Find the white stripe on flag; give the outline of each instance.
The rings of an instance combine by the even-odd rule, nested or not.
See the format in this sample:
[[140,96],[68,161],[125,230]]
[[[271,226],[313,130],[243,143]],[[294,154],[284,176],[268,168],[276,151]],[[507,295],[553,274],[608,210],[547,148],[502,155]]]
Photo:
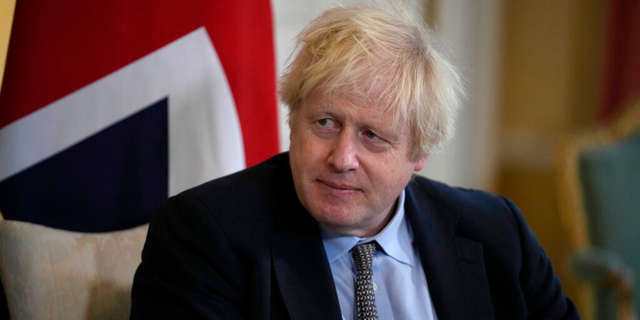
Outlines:
[[173,195],[183,190],[214,178],[240,170],[245,167],[244,152],[239,120],[231,92],[224,71],[206,30],[202,27],[164,47],[11,124],[0,130],[0,182],[56,154],[167,96],[169,104],[169,195]]

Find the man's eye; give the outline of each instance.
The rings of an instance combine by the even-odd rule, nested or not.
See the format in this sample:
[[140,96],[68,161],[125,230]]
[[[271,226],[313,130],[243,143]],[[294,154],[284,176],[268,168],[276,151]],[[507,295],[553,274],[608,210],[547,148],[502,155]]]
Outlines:
[[327,118],[323,118],[325,119],[321,119],[317,121],[318,124],[322,126],[327,126],[332,124],[333,122],[333,121]]
[[368,138],[374,140],[378,140],[381,138],[373,132],[369,130],[368,130],[364,132],[364,135]]

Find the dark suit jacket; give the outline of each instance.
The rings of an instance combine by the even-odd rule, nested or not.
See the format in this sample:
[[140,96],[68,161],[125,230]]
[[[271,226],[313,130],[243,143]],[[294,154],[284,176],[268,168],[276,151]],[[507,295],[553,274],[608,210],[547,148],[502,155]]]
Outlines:
[[[286,152],[244,171],[206,183],[167,200],[154,216],[133,285],[131,319],[341,319],[339,303],[317,223],[301,205],[295,192]],[[428,282],[429,289],[438,319],[580,319],[574,306],[564,295],[548,258],[517,208],[509,200],[484,192],[454,188],[415,175],[406,188],[406,216],[411,225]]]

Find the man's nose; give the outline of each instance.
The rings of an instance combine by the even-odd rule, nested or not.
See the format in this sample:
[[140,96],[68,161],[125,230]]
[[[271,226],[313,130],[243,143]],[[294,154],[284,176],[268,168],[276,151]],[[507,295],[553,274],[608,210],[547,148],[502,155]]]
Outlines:
[[327,160],[330,166],[338,172],[345,172],[357,169],[359,164],[357,153],[357,143],[356,138],[350,133],[346,131],[342,131],[336,138],[332,147],[331,152]]

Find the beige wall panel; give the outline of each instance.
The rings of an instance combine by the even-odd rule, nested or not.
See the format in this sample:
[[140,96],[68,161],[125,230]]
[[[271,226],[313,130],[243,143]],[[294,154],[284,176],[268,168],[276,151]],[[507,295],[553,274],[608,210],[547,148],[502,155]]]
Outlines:
[[503,117],[506,130],[542,130],[555,133],[560,131],[566,118],[572,63],[571,57],[572,27],[575,21],[574,7],[570,1],[519,1],[506,3],[508,13],[505,27],[506,37],[505,75],[504,92]]
[[499,192],[513,199],[523,212],[552,261],[567,293],[577,303],[579,310],[589,318],[589,308],[581,293],[581,288],[568,272],[566,262],[572,250],[567,235],[560,222],[552,160],[557,141],[566,134],[593,123],[598,98],[603,30],[603,3],[595,1],[543,1],[524,0],[505,2],[503,38],[502,93],[500,107],[501,127]]

